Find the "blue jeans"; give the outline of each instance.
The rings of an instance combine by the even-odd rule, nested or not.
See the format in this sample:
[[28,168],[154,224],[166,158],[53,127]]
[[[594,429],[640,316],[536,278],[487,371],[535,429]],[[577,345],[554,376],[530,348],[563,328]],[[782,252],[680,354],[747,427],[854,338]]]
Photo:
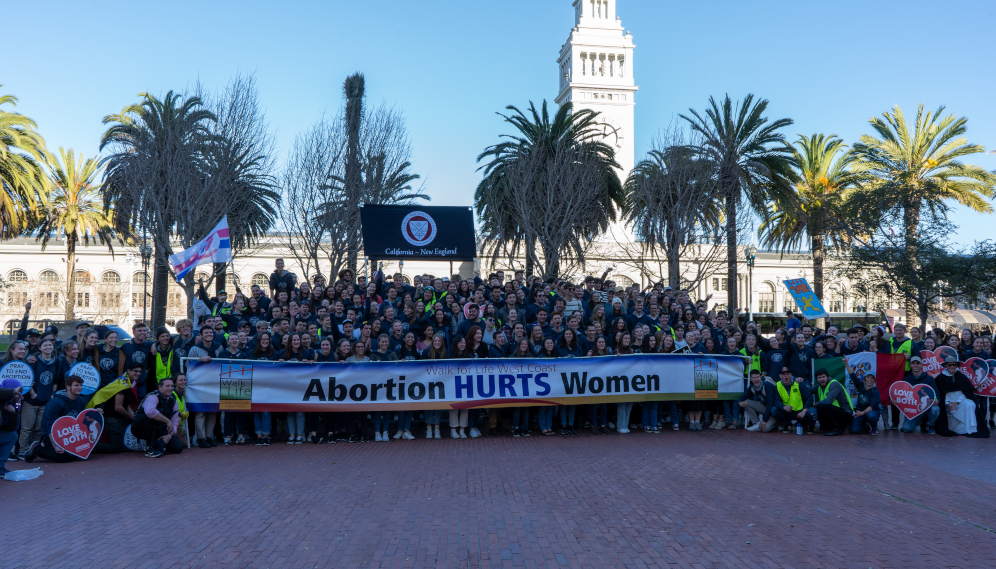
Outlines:
[[659,410],[658,412],[659,403],[655,401],[650,402],[641,402],[641,422],[644,428],[655,429],[657,425]]
[[678,407],[676,402],[671,401],[662,403],[669,409],[669,418],[673,425],[678,425],[680,422],[680,415],[678,411]]
[[[16,431],[0,431],[0,476],[3,476],[7,471],[5,465],[12,450],[18,438],[18,435]],[[22,449],[22,451],[27,451],[27,449]]]
[[290,436],[303,436],[305,433],[305,412],[287,412],[287,428]]
[[401,411],[398,415],[398,430],[405,431],[410,431],[413,418],[413,411]]
[[562,427],[573,427],[575,419],[576,409],[575,405],[560,406],[559,413],[560,421]]
[[383,411],[374,412],[373,416],[374,424],[374,431],[377,432],[387,431],[389,425],[391,412]]
[[629,402],[615,404],[617,407],[616,427],[617,431],[620,429],[628,429],[630,424],[631,419],[630,414],[635,403]]
[[441,410],[429,410],[425,412],[425,421],[427,425],[434,425],[439,426],[441,423]]
[[541,406],[538,411],[538,415],[539,425],[541,430],[551,430],[553,425],[554,406]]
[[924,413],[911,420],[903,417],[903,422],[901,428],[902,432],[911,433],[917,430],[926,416],[927,427],[931,429],[934,428],[935,423],[938,418],[940,413],[940,409],[939,405],[934,405]]
[[269,436],[272,425],[271,420],[270,412],[257,412],[253,414],[253,424],[257,436]]
[[247,413],[241,412],[226,411],[224,414],[224,420],[222,426],[222,433],[224,437],[236,437],[245,433],[245,421]]
[[512,417],[512,428],[520,428],[524,430],[528,429],[529,423],[529,407],[519,407],[513,408]]
[[853,417],[851,425],[851,434],[864,434],[864,427],[866,423],[873,429],[876,428],[881,412],[879,411],[869,411],[866,415]]
[[738,404],[735,400],[723,400],[723,411],[724,419],[735,424],[739,423],[740,417],[740,408]]
[[607,404],[595,404],[589,405],[589,409],[590,417],[589,421],[592,427],[605,427],[607,423]]

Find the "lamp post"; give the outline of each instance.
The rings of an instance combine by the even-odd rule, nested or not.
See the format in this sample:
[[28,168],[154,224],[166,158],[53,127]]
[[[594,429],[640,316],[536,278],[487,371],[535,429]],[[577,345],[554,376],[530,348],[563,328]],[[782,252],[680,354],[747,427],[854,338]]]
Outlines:
[[747,317],[748,322],[752,319],[752,272],[756,258],[757,248],[752,244],[745,252],[748,269],[748,272]]

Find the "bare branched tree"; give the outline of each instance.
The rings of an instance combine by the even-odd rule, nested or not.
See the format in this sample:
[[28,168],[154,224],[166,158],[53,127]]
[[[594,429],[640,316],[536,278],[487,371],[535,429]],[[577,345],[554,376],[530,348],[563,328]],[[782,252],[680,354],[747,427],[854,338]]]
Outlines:
[[359,208],[361,204],[407,204],[430,198],[412,185],[420,176],[411,172],[411,149],[404,118],[400,111],[382,104],[372,112],[364,111],[362,76],[349,77],[344,86],[346,105],[340,114],[332,120],[323,118],[311,129],[296,139],[289,156],[282,183],[282,190],[287,205],[282,216],[286,243],[306,276],[314,272],[323,273],[323,265],[327,266],[333,278],[344,266],[354,267],[362,246]]
[[523,152],[506,166],[505,171],[510,189],[505,199],[512,199],[510,211],[515,216],[514,223],[541,244],[542,253],[543,275],[558,276],[565,261],[583,266],[586,253],[601,230],[600,226],[591,224],[591,220],[608,217],[605,208],[613,208],[612,202],[605,200],[604,161],[592,142],[563,141],[556,152],[549,155],[533,152]]

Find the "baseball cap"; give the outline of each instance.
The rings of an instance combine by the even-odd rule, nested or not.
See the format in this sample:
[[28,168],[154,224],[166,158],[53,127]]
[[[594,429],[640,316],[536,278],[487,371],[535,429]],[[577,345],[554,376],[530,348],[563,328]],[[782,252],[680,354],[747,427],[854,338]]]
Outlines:
[[779,372],[780,373],[788,372],[790,373],[791,371],[789,367],[787,366],[782,366],[782,367]]
[[945,364],[952,363],[958,363],[958,359],[953,356],[949,356],[945,358]]
[[225,290],[221,290],[216,294],[221,295],[227,295],[227,292]]
[[912,356],[909,361],[911,363],[915,362],[922,363],[922,358],[919,356]]
[[26,336],[39,336],[41,335],[39,331],[35,328],[27,329]]
[[93,324],[89,321],[83,320],[76,322],[75,328],[78,328],[82,326],[90,326]]
[[59,331],[59,329],[55,326],[49,326],[45,329],[46,333],[51,333],[57,335],[58,335]]

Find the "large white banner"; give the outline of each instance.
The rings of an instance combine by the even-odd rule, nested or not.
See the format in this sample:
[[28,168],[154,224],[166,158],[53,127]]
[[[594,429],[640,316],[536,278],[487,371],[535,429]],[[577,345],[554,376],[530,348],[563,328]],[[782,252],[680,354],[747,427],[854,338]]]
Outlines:
[[217,359],[207,363],[189,359],[187,406],[193,411],[330,411],[417,410],[540,405],[564,405],[671,400],[736,399],[743,391],[744,359],[734,356],[671,355],[634,355],[615,357],[544,359],[481,359],[354,363],[326,363],[316,364]]

